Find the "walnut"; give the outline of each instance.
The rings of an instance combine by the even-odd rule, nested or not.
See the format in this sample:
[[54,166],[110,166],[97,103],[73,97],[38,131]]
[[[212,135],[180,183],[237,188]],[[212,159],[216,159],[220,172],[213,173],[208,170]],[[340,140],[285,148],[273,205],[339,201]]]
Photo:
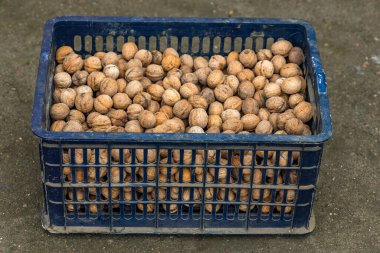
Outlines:
[[106,131],[110,126],[111,128],[111,120],[108,116],[104,115],[96,115],[92,120],[91,124],[93,132],[102,132]]
[[204,131],[201,127],[197,126],[191,126],[193,127],[189,127],[186,132],[189,133],[204,133]]
[[286,60],[284,56],[280,55],[275,55],[271,60],[272,63],[274,68],[274,73],[279,74],[282,67],[286,64]]
[[74,73],[72,77],[72,83],[77,86],[84,85],[87,83],[87,79],[89,74],[88,73],[87,71],[78,71]]
[[170,88],[168,89],[166,89],[162,96],[163,102],[167,105],[172,106],[181,99],[181,97],[177,90]]
[[242,103],[242,99],[241,98],[236,96],[232,96],[232,97],[227,98],[223,105],[224,109],[235,109],[239,111],[241,110]]
[[66,88],[68,89],[62,89],[61,93],[60,94],[60,102],[63,103],[64,103],[70,108],[74,107],[76,95],[76,91],[75,90],[71,88]]
[[285,94],[289,94],[290,95],[298,93],[301,89],[302,88],[302,84],[301,79],[297,76],[292,76],[294,77],[289,77],[284,80],[281,84],[281,89]]
[[259,116],[261,120],[269,120],[270,113],[268,109],[266,108],[260,108],[258,113],[258,117]]
[[235,75],[235,76],[244,69],[244,66],[238,61],[232,61],[228,64],[227,71],[228,75]]
[[126,60],[125,60],[122,58],[118,60],[118,62],[117,66],[119,70],[119,78],[125,78],[125,74],[127,69],[127,64]]
[[63,132],[83,132],[83,128],[81,123],[77,120],[72,120],[68,121],[62,129]]
[[171,70],[175,68],[179,68],[180,66],[180,58],[177,56],[170,54],[168,55],[163,57],[162,61],[161,63],[164,70],[167,71]]
[[170,48],[166,48],[163,53],[163,55],[164,57],[168,55],[173,55],[179,57],[179,55],[177,51],[178,50],[173,49],[175,48],[168,47]]
[[190,113],[193,108],[193,106],[186,99],[182,99],[174,104],[173,109],[173,114],[177,117],[181,119],[185,119],[188,118]]
[[302,71],[298,65],[293,63],[288,63],[284,65],[283,65],[281,69],[280,70],[280,75],[283,77],[289,77],[302,75]]
[[278,96],[274,96],[269,98],[266,100],[266,108],[271,112],[281,112],[285,111],[287,106],[286,102],[282,97]]
[[265,97],[270,98],[270,97],[279,96],[281,95],[281,89],[280,85],[279,85],[275,83],[268,83],[264,88],[264,93]]
[[241,120],[243,124],[243,129],[249,131],[253,131],[261,120],[257,115],[253,114],[245,114],[241,119]]
[[[84,113],[87,113],[92,111],[93,110],[94,100],[92,96],[92,93],[78,93],[77,91],[77,95],[75,99],[75,105],[76,109]],[[82,87],[81,85],[80,87]]]
[[211,115],[221,115],[224,110],[223,106],[224,105],[217,101],[211,103],[208,109],[208,114]]
[[132,120],[128,121],[125,125],[125,132],[132,133],[142,133],[144,130],[141,126],[138,120]]
[[134,120],[138,119],[139,116],[142,111],[144,111],[144,109],[141,105],[137,104],[133,104],[129,106],[128,105],[127,111],[127,115],[129,120]]
[[276,131],[278,130],[277,123],[280,113],[271,113],[269,117],[269,120],[273,127],[273,130]]
[[128,61],[126,65],[126,70],[127,70],[134,67],[139,67],[139,68],[143,67],[142,62],[138,59],[132,59]]
[[257,115],[259,111],[259,105],[257,101],[255,99],[251,98],[247,98],[243,100],[242,105],[242,110],[243,114],[255,114]]
[[264,89],[264,88],[269,82],[267,78],[263,76],[258,76],[254,78],[252,82],[256,90],[260,90]]
[[94,55],[94,56],[99,58],[101,61],[102,59],[105,55],[107,53],[100,51],[98,53],[97,51]]
[[156,126],[163,124],[165,121],[169,119],[167,115],[163,112],[159,111],[154,113],[156,120]]
[[160,109],[161,112],[165,113],[168,117],[170,119],[174,117],[173,111],[173,107],[172,107],[168,105],[163,105]]
[[125,110],[132,102],[130,98],[129,98],[127,94],[123,93],[117,93],[112,97],[113,103],[113,107],[116,109],[121,109]]
[[195,58],[193,62],[194,66],[193,66],[195,70],[197,70],[201,68],[208,68],[209,66],[208,61],[204,58],[199,56]]
[[[167,89],[172,88],[176,90],[179,90],[181,86],[181,82],[179,78],[175,75],[170,75],[172,76],[166,76],[163,80],[163,85],[164,89]],[[161,101],[161,98],[160,99]]]
[[257,61],[257,57],[254,51],[250,49],[244,49],[239,55],[239,60],[243,65],[244,67],[249,68],[253,68]]
[[191,68],[193,68],[194,64],[193,57],[192,59],[191,55],[187,54],[184,54],[180,56],[181,66],[187,66]]
[[219,69],[217,70],[222,70],[226,67],[227,63],[225,58],[223,56],[219,55],[214,55],[210,58],[209,62],[209,66],[212,70]]
[[114,95],[118,92],[118,86],[117,81],[111,78],[107,77],[103,79],[100,84],[100,93],[108,95],[112,97]]
[[151,100],[147,108],[146,108],[147,110],[152,112],[155,113],[159,111],[160,109],[160,105],[157,101]]
[[66,123],[64,120],[58,120],[56,121],[55,121],[51,124],[50,129],[50,131],[55,132],[61,132]]
[[143,87],[141,83],[142,82],[136,81],[138,80],[133,80],[128,83],[126,87],[125,92],[130,98],[134,98],[137,94],[143,91]]
[[289,41],[285,40],[280,40],[272,44],[271,49],[271,50],[274,55],[278,55],[287,56],[292,48],[294,46]]
[[134,67],[127,69],[127,70],[125,74],[125,79],[129,82],[136,80],[141,80],[144,76],[144,69],[141,67]]
[[125,42],[122,48],[122,56],[127,60],[129,60],[133,58],[138,50],[138,49],[137,45],[133,42],[127,42],[126,44]]
[[182,71],[181,70],[177,68],[175,68],[171,69],[171,70],[167,72],[167,76],[175,76],[179,78],[181,78],[182,75]]
[[118,63],[119,58],[118,57],[116,53],[114,52],[107,52],[103,57],[101,60],[102,66],[104,67],[110,64],[115,65],[119,64]]
[[313,112],[313,108],[310,102],[302,101],[294,108],[294,115],[304,123],[305,123],[312,119],[314,113]]
[[255,133],[258,134],[271,134],[273,130],[273,128],[271,124],[268,120],[263,120],[259,122],[255,129]]
[[199,83],[203,85],[206,85],[207,83],[207,79],[209,75],[212,71],[211,68],[207,67],[203,67],[201,68],[200,68],[195,71],[195,75],[197,76],[198,80]]
[[205,128],[207,125],[208,121],[208,117],[207,113],[204,109],[200,108],[196,108],[192,110],[191,111],[189,115],[189,125],[192,126],[198,126],[202,128]]
[[116,80],[119,76],[119,70],[117,66],[112,64],[109,64],[104,67],[103,72],[105,75],[105,76]]
[[208,106],[208,102],[207,101],[203,96],[199,95],[194,95],[188,98],[188,102],[194,107],[192,108],[201,108],[206,110]]
[[221,117],[218,115],[209,115],[208,117],[208,121],[207,128],[217,127],[217,128],[221,129],[222,127],[223,122]]
[[303,134],[304,130],[304,125],[302,121],[300,119],[296,118],[292,118],[287,121],[286,122],[285,126],[285,130],[288,134],[301,135]]
[[137,51],[135,55],[134,54],[134,59],[136,59],[140,60],[143,66],[145,67],[149,65],[152,61],[152,56],[151,52],[145,49],[140,49],[142,50]]
[[227,64],[228,64],[233,61],[238,61],[239,59],[239,53],[235,51],[231,51],[228,55],[226,60]]
[[[111,109],[108,113],[107,115],[111,120],[112,125],[115,126],[120,127],[124,127],[126,122],[127,122],[127,114],[124,110],[120,109],[114,110],[116,109]],[[108,131],[111,129],[107,129]],[[124,131],[124,130],[125,129],[121,130]]]
[[113,101],[111,97],[109,95],[103,94],[95,98],[94,105],[95,110],[100,113],[103,114],[104,114],[108,113],[111,109],[113,105]]
[[65,103],[59,103],[52,105],[50,109],[50,115],[53,120],[62,120],[64,119],[69,115],[70,109]]
[[260,61],[267,60],[271,60],[273,56],[272,52],[268,49],[260,49],[257,53],[257,59]]
[[59,73],[64,72],[63,64],[58,64],[55,68],[54,72],[55,74]]
[[89,73],[91,73],[95,71],[100,71],[102,68],[101,60],[97,57],[93,56],[90,56],[84,60],[84,69]]
[[87,85],[95,92],[100,90],[100,85],[103,80],[104,79],[106,78],[105,74],[102,72],[95,71],[91,73],[90,73],[87,79]]
[[228,109],[226,110],[221,113],[221,117],[223,121],[224,122],[228,120],[229,119],[235,118],[236,119],[240,119],[240,115],[241,116],[239,111],[234,109]]
[[217,70],[214,70],[208,75],[207,80],[207,85],[211,88],[215,88],[218,84],[222,84],[224,82],[225,78],[224,74],[221,70],[215,69]]
[[218,84],[220,85],[217,85],[214,91],[215,98],[222,103],[226,101],[226,99],[233,96],[233,91],[231,87],[227,85],[223,84]]
[[183,76],[182,74],[180,81],[181,79],[181,83],[190,83],[188,82],[196,84],[198,83],[198,78],[196,74],[194,73],[184,73],[182,70],[183,74]]
[[277,128],[282,130],[285,129],[285,125],[288,120],[295,117],[294,113],[291,111],[288,110],[284,112],[279,114],[277,120]]
[[237,93],[238,87],[240,83],[239,79],[236,76],[232,75],[228,75],[225,79],[225,84],[231,87],[233,91],[234,96]]
[[152,53],[152,63],[155,64],[156,64],[160,65],[162,61],[163,56],[161,52],[157,50],[154,50],[150,53]]
[[78,110],[72,109],[69,114],[66,119],[67,121],[74,120],[78,120],[80,123],[84,123],[86,119],[85,115],[83,113]]
[[244,81],[239,85],[238,90],[238,94],[241,99],[251,98],[253,97],[255,92],[255,88],[252,82],[248,81]]
[[133,104],[140,104],[145,109],[147,109],[149,105],[152,100],[151,99],[151,95],[149,93],[145,92],[141,92],[137,94],[136,95],[133,99]]
[[142,127],[147,129],[155,127],[156,123],[156,119],[155,115],[152,112],[145,110],[140,113],[138,118],[139,122]]
[[163,79],[165,73],[161,65],[151,64],[147,66],[146,73],[147,78],[148,78],[152,81],[158,81]]
[[236,118],[230,118],[225,121],[224,122],[222,126],[223,131],[233,131],[234,133],[241,132],[243,129],[243,124],[241,120]]
[[244,69],[237,74],[237,78],[238,78],[240,82],[247,81],[252,81],[255,76],[252,70],[248,69]]
[[71,78],[70,74],[69,74],[65,72],[61,72],[54,75],[54,83],[56,88],[68,88],[70,87],[72,82],[72,78]]
[[61,47],[57,49],[56,54],[56,61],[61,64],[62,64],[66,56],[75,52],[74,51],[70,46],[61,46]]
[[184,98],[189,98],[191,96],[199,94],[199,90],[197,86],[193,83],[186,83],[181,86],[179,91],[181,96]]
[[259,106],[259,107],[263,107],[265,103],[265,97],[264,92],[263,90],[260,90],[256,91],[254,95],[254,99],[258,102]]
[[271,78],[274,72],[274,67],[272,62],[267,60],[263,60],[265,61],[259,61],[255,66],[254,71],[255,69],[255,74],[259,76],[264,76],[267,78]]
[[301,102],[304,101],[304,96],[298,93],[294,94],[293,94],[289,96],[288,103],[290,108],[294,108],[296,106]]

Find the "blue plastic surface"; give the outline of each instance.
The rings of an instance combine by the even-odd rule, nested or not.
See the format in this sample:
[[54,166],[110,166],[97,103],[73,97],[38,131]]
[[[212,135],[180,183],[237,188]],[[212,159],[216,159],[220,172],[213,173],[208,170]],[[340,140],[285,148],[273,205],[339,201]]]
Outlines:
[[[311,231],[310,221],[312,206],[324,142],[328,140],[332,132],[329,104],[325,77],[320,60],[314,29],[306,21],[273,19],[216,19],[194,18],[143,18],[121,17],[58,17],[46,22],[43,38],[35,92],[32,120],[32,130],[40,139],[40,144],[45,204],[43,212],[43,224],[50,232],[149,233],[205,233],[237,234],[278,233],[306,233]],[[226,55],[230,50],[265,47],[280,38],[285,38],[305,51],[304,70],[307,76],[308,96],[315,106],[316,114],[311,123],[313,136],[280,135],[206,134],[100,133],[68,133],[47,131],[50,124],[49,111],[52,98],[52,81],[55,62],[55,49],[63,45],[73,46],[78,53],[84,55],[107,50],[120,51],[120,41],[132,40],[137,42],[140,48],[156,48],[162,50],[166,47],[177,47],[180,53],[207,56],[218,54]],[[225,152],[228,162],[226,166],[228,175],[233,171],[232,159],[234,154],[250,150],[254,154],[263,151],[264,159],[254,162],[245,168],[253,170],[258,167],[265,173],[269,169],[289,180],[289,171],[296,171],[298,181],[293,185],[287,179],[281,185],[264,183],[243,185],[242,181],[221,183],[217,181],[210,183],[199,183],[194,180],[194,156],[191,165],[183,164],[183,150],[192,150],[195,157],[195,152]],[[145,168],[142,182],[136,181],[136,168],[155,167],[158,174],[159,162],[147,163],[146,151],[156,149],[157,157],[161,150],[180,150],[181,161],[177,165],[182,178],[182,169],[189,167],[192,171],[191,182],[181,184],[170,182],[148,181]],[[113,149],[128,149],[133,155],[139,148],[144,150],[144,162],[133,161],[127,165],[133,169],[131,182],[99,182],[99,167],[106,167],[109,176],[113,166],[127,167],[126,163],[112,164],[110,154]],[[223,186],[228,189],[247,188],[250,196],[247,201],[240,200],[240,190],[234,201],[212,199],[193,201],[194,188],[204,191],[208,188],[214,190]],[[123,200],[121,193],[119,199],[101,199],[101,187],[125,189],[130,187],[133,193],[142,188],[142,199]],[[176,187],[190,189],[190,201],[183,201],[181,193],[178,200],[158,200],[158,187]],[[76,150],[81,150],[86,158],[86,149],[91,149],[90,153],[95,155],[95,161],[92,165],[85,161],[79,165],[72,161],[65,163],[61,159],[64,152],[71,152],[73,159]],[[82,188],[86,196],[85,200],[66,200],[65,188],[74,191]],[[275,197],[281,191],[293,190],[297,194],[293,203],[286,203],[285,199],[276,202]],[[268,202],[264,202],[262,193],[259,200],[251,200],[252,189],[269,189],[271,198]],[[118,208],[108,208],[106,212],[90,213],[89,204],[114,206]],[[178,211],[173,214],[162,209],[164,203],[178,203]],[[96,167],[97,179],[93,182],[88,182],[87,168]],[[84,182],[76,182],[75,167],[84,168]],[[73,181],[65,181],[62,170],[66,166],[72,169]],[[102,165],[98,159],[102,148],[108,151],[108,163]],[[206,204],[221,205],[220,211],[207,212],[203,209]],[[280,166],[279,159],[280,152],[287,152],[288,158],[287,166]],[[88,200],[88,189],[95,186],[98,196],[96,200]],[[277,155],[273,166],[264,161],[272,151]],[[290,158],[294,152],[300,152],[299,164],[293,164]],[[156,198],[148,201],[146,191],[152,186]],[[253,210],[241,211],[239,205],[254,206]],[[263,214],[260,206],[270,206],[269,214]],[[68,204],[74,205],[74,211],[70,213],[65,209]],[[151,214],[147,211],[148,203],[155,207]],[[215,166],[217,174],[221,164],[216,158]],[[283,210],[286,206],[292,207],[290,215]],[[137,205],[143,203],[144,211],[138,211]],[[278,206],[282,209],[277,214],[274,210]],[[204,170],[213,165],[203,164]]]

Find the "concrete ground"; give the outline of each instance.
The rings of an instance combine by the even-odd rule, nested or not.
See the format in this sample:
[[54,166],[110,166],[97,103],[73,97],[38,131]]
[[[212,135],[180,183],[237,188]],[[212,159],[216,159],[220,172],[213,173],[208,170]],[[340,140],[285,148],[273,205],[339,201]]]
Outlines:
[[[380,85],[380,0],[355,1],[330,1],[320,4],[310,0],[273,1],[269,0],[243,1],[225,1],[220,3],[216,1],[112,1],[108,0],[96,1],[72,0],[61,3],[50,1],[34,1],[1,0],[0,5],[0,77],[0,136],[0,252],[96,252],[100,251],[113,252],[131,251],[176,252],[190,251],[209,252],[380,252],[380,172]],[[40,223],[40,213],[42,201],[38,147],[38,139],[32,135],[30,124],[33,97],[43,25],[46,19],[61,15],[114,15],[145,16],[248,17],[266,17],[299,18],[309,20],[316,28],[319,40],[319,46],[328,82],[334,130],[333,138],[327,143],[322,163],[318,192],[314,207],[318,226],[312,234],[305,236],[129,236],[85,235],[52,235],[43,230]]]

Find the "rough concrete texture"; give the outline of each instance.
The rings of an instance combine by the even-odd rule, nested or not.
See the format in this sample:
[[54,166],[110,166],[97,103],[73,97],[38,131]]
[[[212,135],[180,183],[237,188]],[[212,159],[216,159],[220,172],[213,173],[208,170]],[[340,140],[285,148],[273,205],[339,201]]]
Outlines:
[[[270,0],[240,1],[113,1],[108,0],[94,1],[73,0],[62,3],[51,1],[34,1],[1,0],[0,5],[0,46],[1,50],[0,71],[0,136],[0,252],[95,252],[99,251],[116,252],[128,251],[177,252],[187,251],[212,252],[380,252],[380,204],[379,200],[380,144],[380,84],[380,0],[358,1],[326,1],[322,4],[315,1],[274,1]],[[318,192],[315,204],[317,227],[312,234],[304,236],[125,236],[89,235],[52,235],[41,229],[40,214],[42,202],[38,148],[38,141],[31,132],[30,123],[33,97],[43,25],[46,19],[61,15],[114,15],[145,16],[260,17],[300,18],[311,21],[317,31],[322,59],[327,76],[333,120],[334,134],[331,140],[326,146],[321,168]]]

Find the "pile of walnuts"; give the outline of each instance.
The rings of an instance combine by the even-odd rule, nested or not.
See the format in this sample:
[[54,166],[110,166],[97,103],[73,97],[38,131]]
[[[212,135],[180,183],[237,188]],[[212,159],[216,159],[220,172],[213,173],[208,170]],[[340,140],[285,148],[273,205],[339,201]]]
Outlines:
[[229,53],[227,57],[215,55],[208,60],[204,57],[193,57],[187,54],[180,55],[174,48],[168,48],[163,51],[139,49],[135,43],[129,41],[123,45],[121,56],[114,52],[98,52],[83,59],[68,46],[63,46],[57,49],[54,82],[53,104],[49,110],[52,121],[50,131],[79,132],[122,132],[139,133],[144,132],[161,133],[241,133],[310,135],[311,131],[308,123],[314,114],[312,105],[305,100],[306,83],[300,66],[304,60],[304,55],[300,47],[294,47],[289,41],[279,40],[272,45],[270,49],[261,49],[256,53],[250,49],[246,49],[239,53],[235,51]]

